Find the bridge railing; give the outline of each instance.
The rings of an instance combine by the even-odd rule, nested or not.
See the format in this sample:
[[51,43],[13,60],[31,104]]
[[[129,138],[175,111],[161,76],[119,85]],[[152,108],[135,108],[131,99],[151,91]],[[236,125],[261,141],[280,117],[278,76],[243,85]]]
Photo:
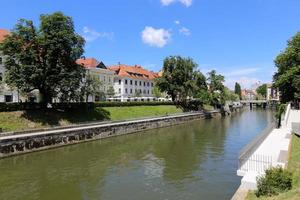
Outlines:
[[238,166],[239,171],[244,172],[242,173],[251,172],[249,171],[255,172],[259,174],[263,174],[264,173],[266,169],[268,169],[272,167],[274,162],[273,161],[273,157],[270,155],[253,154],[248,158],[243,158],[239,159],[239,168]]

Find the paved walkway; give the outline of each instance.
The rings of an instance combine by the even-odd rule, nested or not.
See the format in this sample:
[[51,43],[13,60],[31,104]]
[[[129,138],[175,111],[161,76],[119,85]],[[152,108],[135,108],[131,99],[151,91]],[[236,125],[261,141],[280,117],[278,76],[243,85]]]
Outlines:
[[300,122],[300,110],[289,110],[287,115],[283,121],[281,129],[273,129],[273,130],[262,143],[254,152],[240,167],[237,172],[238,175],[243,176],[241,183],[241,188],[252,189],[256,189],[256,177],[263,175],[265,170],[271,167],[280,166],[285,167],[287,163],[288,159],[288,154],[289,146],[292,134],[292,128],[291,124],[294,122]]

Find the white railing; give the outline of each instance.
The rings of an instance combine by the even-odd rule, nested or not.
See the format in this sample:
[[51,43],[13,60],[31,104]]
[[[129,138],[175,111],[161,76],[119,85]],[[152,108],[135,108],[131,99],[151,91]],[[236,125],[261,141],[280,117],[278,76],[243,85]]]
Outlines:
[[269,155],[266,155],[254,154],[247,158],[240,158],[239,161],[238,171],[239,171],[243,173],[251,172],[255,172],[259,174],[263,174],[264,173],[266,169],[268,169],[272,167],[274,162],[273,161],[273,157]]

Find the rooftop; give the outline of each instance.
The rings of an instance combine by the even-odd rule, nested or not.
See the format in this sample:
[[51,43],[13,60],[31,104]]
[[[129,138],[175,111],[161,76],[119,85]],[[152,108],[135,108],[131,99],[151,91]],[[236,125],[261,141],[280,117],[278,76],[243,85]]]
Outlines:
[[5,37],[11,33],[7,30],[5,29],[0,29],[0,43],[4,41]]
[[158,77],[158,74],[143,68],[142,66],[136,65],[132,66],[121,64],[117,65],[116,65],[108,67],[109,70],[115,71],[116,75],[123,77],[126,77],[136,79],[152,80]]
[[99,62],[97,59],[93,58],[81,58],[77,60],[76,59],[76,63],[83,66],[84,68],[88,69],[101,68],[106,69],[106,67],[103,62]]

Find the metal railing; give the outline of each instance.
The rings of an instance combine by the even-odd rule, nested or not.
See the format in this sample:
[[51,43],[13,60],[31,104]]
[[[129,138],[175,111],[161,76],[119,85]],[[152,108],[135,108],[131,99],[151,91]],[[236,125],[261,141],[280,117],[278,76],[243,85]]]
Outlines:
[[265,170],[271,168],[273,165],[273,157],[269,155],[264,155],[254,154],[247,158],[243,158],[239,159],[239,164],[238,168],[240,171],[247,172],[253,171],[254,172],[261,174],[265,172]]

